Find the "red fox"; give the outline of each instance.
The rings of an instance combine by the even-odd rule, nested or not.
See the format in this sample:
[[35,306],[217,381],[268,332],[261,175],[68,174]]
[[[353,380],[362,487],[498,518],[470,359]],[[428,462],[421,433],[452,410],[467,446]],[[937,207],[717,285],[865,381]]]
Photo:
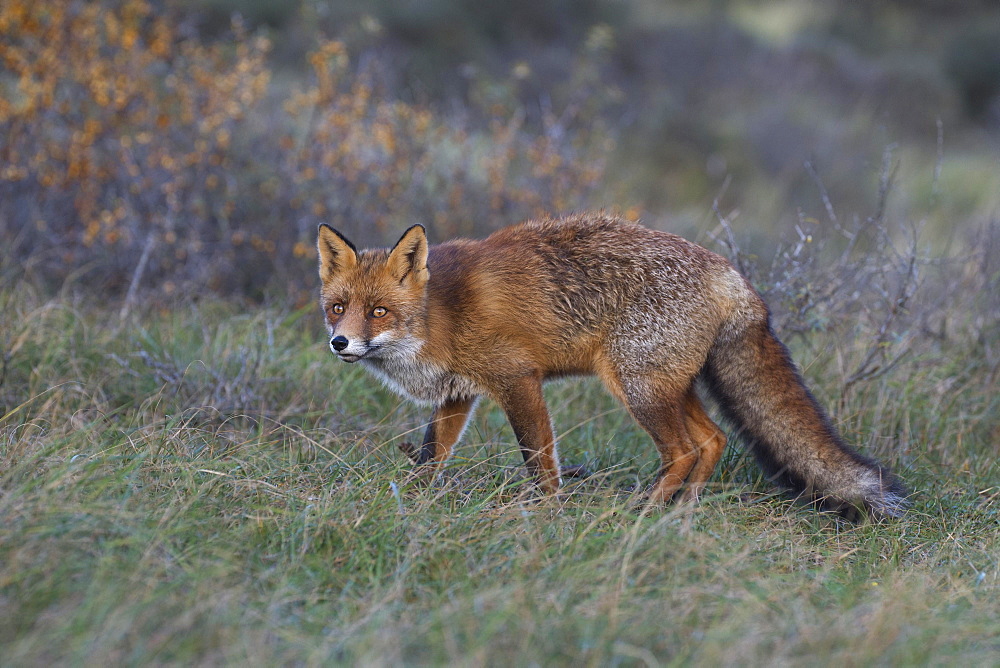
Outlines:
[[669,502],[685,484],[682,499],[697,500],[723,453],[727,437],[705,412],[694,385],[700,377],[770,477],[797,494],[848,516],[863,508],[876,516],[901,516],[908,502],[901,482],[885,468],[844,444],[801,378],[785,346],[772,333],[768,306],[726,259],[680,237],[597,212],[506,227],[479,241],[458,239],[429,247],[423,226],[410,227],[392,249],[357,250],[343,235],[325,224],[317,230],[322,303],[332,351],[344,362],[360,364],[398,394],[435,407],[420,448],[409,448],[415,465],[437,471],[450,456],[481,396],[492,398],[505,411],[527,467],[545,494],[557,493],[562,480],[552,423],[542,393],[543,381],[568,375],[595,374],[655,441],[663,465],[648,498],[652,504]]

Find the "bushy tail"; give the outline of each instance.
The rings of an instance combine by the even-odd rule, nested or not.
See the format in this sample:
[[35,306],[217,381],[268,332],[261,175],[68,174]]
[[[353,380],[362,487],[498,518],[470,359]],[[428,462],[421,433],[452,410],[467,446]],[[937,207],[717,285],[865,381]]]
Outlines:
[[703,374],[710,391],[719,403],[726,418],[735,426],[766,472],[776,482],[807,498],[817,501],[824,507],[853,517],[861,507],[876,516],[900,517],[907,506],[905,487],[890,471],[843,443],[823,410],[804,384],[786,348],[773,334],[767,318],[746,325],[730,322],[711,348]]

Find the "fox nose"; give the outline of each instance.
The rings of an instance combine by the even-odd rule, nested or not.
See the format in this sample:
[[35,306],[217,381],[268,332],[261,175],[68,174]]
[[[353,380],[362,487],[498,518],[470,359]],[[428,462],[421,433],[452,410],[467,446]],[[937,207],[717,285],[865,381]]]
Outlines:
[[333,350],[338,352],[342,351],[348,347],[349,343],[348,339],[340,334],[339,336],[333,337],[330,341],[330,345]]

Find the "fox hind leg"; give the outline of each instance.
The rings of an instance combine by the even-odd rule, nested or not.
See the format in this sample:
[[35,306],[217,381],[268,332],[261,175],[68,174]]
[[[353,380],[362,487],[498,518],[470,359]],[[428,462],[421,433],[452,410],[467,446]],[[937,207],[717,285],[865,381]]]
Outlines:
[[688,390],[684,403],[685,424],[697,450],[698,456],[697,462],[689,474],[687,480],[687,486],[681,497],[682,501],[697,501],[723,454],[727,441],[726,436],[707,414],[693,387]]
[[648,495],[648,501],[652,504],[664,504],[670,502],[674,495],[687,480],[698,462],[699,453],[688,435],[680,404],[675,404],[668,406],[660,406],[656,415],[633,412],[642,426],[652,435],[660,455],[662,465],[658,478]]
[[623,398],[627,408],[634,418],[653,438],[661,457],[661,469],[657,481],[647,496],[650,504],[661,504],[669,502],[677,491],[688,479],[699,460],[699,451],[688,430],[686,414],[687,391],[676,389],[665,383],[655,383],[651,378],[635,383],[623,383],[620,388],[611,388],[613,393]]

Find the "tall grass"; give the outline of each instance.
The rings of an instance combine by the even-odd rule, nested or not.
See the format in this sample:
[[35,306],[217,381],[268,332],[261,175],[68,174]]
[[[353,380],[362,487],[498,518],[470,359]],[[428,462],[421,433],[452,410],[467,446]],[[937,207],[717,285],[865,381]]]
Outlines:
[[[116,306],[35,291],[24,282],[6,283],[0,293],[4,358],[0,397],[0,641],[6,665],[50,663],[531,663],[934,663],[991,664],[999,654],[1000,471],[997,464],[996,329],[981,326],[978,336],[904,338],[908,359],[843,391],[853,363],[868,356],[867,320],[841,319],[791,341],[805,373],[849,440],[888,462],[912,487],[914,508],[902,521],[854,526],[781,498],[738,448],[725,457],[708,500],[647,515],[637,512],[639,496],[655,472],[655,453],[647,438],[594,382],[576,381],[546,388],[566,460],[587,462],[598,472],[557,500],[539,501],[524,477],[503,415],[491,405],[479,414],[445,477],[429,487],[413,486],[396,444],[428,416],[383,392],[372,380],[329,359],[314,309],[243,308],[218,300],[190,302],[169,310],[140,305],[123,319]],[[976,319],[976,313],[951,310],[951,320]],[[956,287],[950,305],[965,303]]]

